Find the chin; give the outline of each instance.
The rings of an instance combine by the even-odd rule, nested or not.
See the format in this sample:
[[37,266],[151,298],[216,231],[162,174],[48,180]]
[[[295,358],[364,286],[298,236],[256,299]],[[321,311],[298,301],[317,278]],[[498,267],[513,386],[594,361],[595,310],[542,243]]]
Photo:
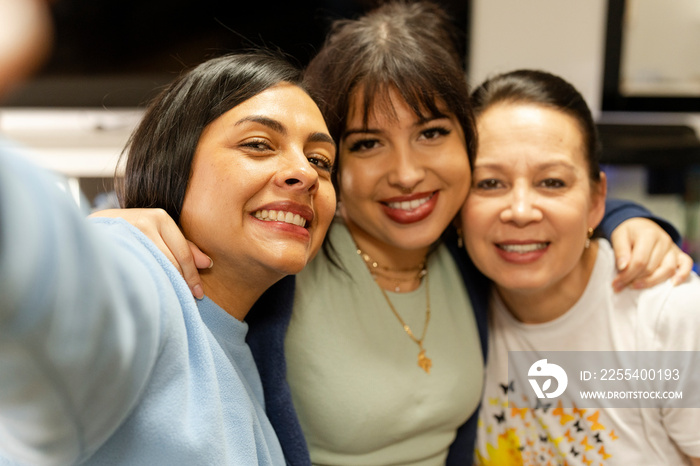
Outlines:
[[404,232],[401,232],[392,239],[391,243],[394,247],[405,250],[416,250],[429,247],[439,240],[439,239],[443,231],[437,232],[432,232],[433,234],[428,233],[418,234],[408,231]]
[[267,265],[269,268],[284,276],[296,274],[302,271],[304,267],[309,263],[310,257],[309,253],[305,251],[304,254],[292,252],[288,252],[277,257]]
[[505,282],[501,282],[498,286],[505,290],[515,291],[523,293],[534,292],[546,288],[549,283],[545,280],[539,280],[533,277],[521,278],[511,277],[511,279]]

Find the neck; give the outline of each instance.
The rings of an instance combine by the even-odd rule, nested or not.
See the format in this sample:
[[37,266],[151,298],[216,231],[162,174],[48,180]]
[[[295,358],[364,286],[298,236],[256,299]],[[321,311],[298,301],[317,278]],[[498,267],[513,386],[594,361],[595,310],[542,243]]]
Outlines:
[[211,269],[200,271],[200,275],[205,295],[239,321],[243,321],[254,304],[267,289],[279,280],[283,276],[269,277],[261,277],[254,273],[244,277],[237,273],[226,273],[221,264],[217,264]]
[[534,324],[549,322],[563,315],[572,308],[584,293],[594,267],[598,248],[597,241],[592,241],[590,248],[585,250],[578,264],[567,276],[545,288],[537,289],[506,289],[496,284],[495,287],[509,312],[518,320],[523,323]]
[[[396,292],[409,292],[419,288],[423,275],[421,271],[426,265],[429,246],[416,249],[403,249],[381,241],[371,236],[350,222],[345,222],[358,249],[362,251],[365,262],[378,285],[383,289]],[[376,268],[372,265],[376,263]]]
[[427,246],[413,249],[404,249],[382,241],[369,235],[351,222],[346,222],[346,224],[357,247],[369,255],[373,259],[387,269],[404,270],[418,267],[425,262],[431,246]]

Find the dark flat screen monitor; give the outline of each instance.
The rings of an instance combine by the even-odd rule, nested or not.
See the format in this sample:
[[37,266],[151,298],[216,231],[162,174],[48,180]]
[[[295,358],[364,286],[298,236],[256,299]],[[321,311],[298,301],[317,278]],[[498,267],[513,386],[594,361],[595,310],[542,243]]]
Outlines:
[[602,111],[645,112],[700,112],[700,0],[674,0],[666,1],[644,0],[609,0],[602,105]]
[[[178,73],[207,59],[224,53],[262,46],[280,49],[289,55],[300,66],[305,66],[321,45],[332,19],[355,17],[378,3],[372,0],[258,0],[248,1],[214,0],[60,0],[51,3],[56,30],[55,43],[52,55],[38,75],[3,101],[5,107],[141,107],[164,85],[171,81]],[[463,32],[468,22],[468,0],[440,0]]]

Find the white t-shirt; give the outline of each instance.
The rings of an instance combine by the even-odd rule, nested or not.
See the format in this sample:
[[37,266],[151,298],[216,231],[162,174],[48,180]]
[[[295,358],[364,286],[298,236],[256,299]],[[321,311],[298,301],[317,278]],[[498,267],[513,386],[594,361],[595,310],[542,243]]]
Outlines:
[[485,391],[481,408],[475,459],[477,464],[490,465],[530,464],[545,465],[672,465],[689,464],[685,456],[700,457],[700,408],[630,408],[584,409],[551,401],[536,404],[533,389],[508,377],[508,351],[690,351],[700,350],[700,279],[695,275],[681,285],[673,287],[669,281],[647,290],[626,289],[616,295],[611,285],[616,272],[612,248],[606,240],[599,240],[599,250],[590,281],[578,302],[565,314],[552,321],[541,324],[524,324],[512,316],[495,293],[491,308],[489,354],[486,372]]

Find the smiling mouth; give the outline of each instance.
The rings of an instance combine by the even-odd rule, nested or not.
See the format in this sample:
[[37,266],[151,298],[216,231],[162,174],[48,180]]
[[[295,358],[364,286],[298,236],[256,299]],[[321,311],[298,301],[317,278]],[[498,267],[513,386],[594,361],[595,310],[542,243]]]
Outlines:
[[277,221],[295,225],[304,228],[306,227],[307,220],[299,215],[291,212],[278,210],[259,210],[254,213],[254,216],[258,219],[264,221]]
[[393,202],[387,202],[386,204],[389,208],[407,211],[413,210],[419,207],[432,199],[435,193],[429,194],[429,196],[409,201]]
[[497,244],[496,246],[504,251],[509,252],[523,254],[539,250],[544,249],[551,243],[547,242],[542,242],[540,243],[518,244]]

